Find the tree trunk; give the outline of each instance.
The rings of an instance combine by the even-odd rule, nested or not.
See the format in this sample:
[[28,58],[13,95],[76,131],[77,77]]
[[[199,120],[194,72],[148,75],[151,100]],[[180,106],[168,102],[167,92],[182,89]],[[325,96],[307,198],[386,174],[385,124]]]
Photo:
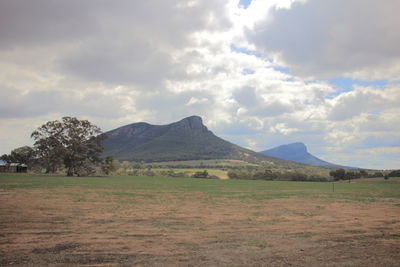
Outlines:
[[67,172],[67,176],[73,176],[73,168],[68,168]]

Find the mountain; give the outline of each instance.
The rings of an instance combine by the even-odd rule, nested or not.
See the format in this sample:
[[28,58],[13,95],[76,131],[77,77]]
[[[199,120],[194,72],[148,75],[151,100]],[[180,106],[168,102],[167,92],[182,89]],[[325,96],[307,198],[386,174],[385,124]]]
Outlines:
[[203,123],[201,118],[197,116],[192,116],[183,119],[177,122],[166,125],[153,125],[143,122],[135,123],[118,128],[107,132],[108,138],[103,142],[104,150],[104,156],[112,156],[117,160],[154,162],[167,161],[190,160],[221,159],[233,159],[244,160],[249,162],[256,161],[258,162],[263,161],[275,163],[285,162],[284,161],[266,156],[244,148],[237,146],[214,135]]
[[290,160],[296,162],[305,164],[319,167],[338,168],[350,168],[348,167],[342,166],[324,161],[314,156],[307,151],[307,148],[304,143],[297,142],[299,143],[295,143],[279,146],[275,148],[259,152],[262,154],[273,157],[286,160]]

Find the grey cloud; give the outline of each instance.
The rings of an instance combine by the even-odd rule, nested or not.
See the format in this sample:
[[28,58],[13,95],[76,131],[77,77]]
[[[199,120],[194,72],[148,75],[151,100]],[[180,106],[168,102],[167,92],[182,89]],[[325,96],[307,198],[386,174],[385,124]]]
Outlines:
[[2,93],[0,100],[0,119],[31,118],[47,115],[53,113],[59,113],[66,115],[79,116],[83,114],[87,116],[98,116],[108,118],[116,118],[124,115],[124,111],[121,105],[120,100],[118,95],[108,96],[95,92],[86,93],[82,97],[72,90],[66,92],[54,90],[50,91],[31,91],[26,94],[22,94],[11,88],[0,86],[0,90]]
[[[282,102],[278,99],[273,98],[265,100],[261,95],[261,93],[256,91],[256,89],[250,87],[246,87],[238,90],[234,92],[233,97],[239,105],[239,107],[245,107],[247,111],[246,110],[246,115],[253,115],[263,117],[273,117],[278,116],[285,113],[293,111],[295,107],[295,103],[290,105]],[[273,97],[273,93],[269,96]]]
[[373,69],[378,66],[400,61],[400,34],[398,10],[400,10],[400,2],[396,0],[379,1],[373,0],[355,0],[351,1],[343,0],[310,0],[305,3],[296,3],[289,9],[280,9],[272,11],[272,20],[260,22],[256,25],[254,31],[247,30],[247,37],[261,50],[268,52],[279,52],[283,58],[297,74],[327,77],[337,76],[366,69]]
[[0,118],[3,119],[17,118],[28,117],[33,117],[45,114],[54,107],[56,107],[63,101],[57,92],[43,92],[29,93],[25,95],[20,95],[19,92],[11,88],[0,86],[0,90],[2,93],[0,100]]
[[[360,130],[364,132],[374,133],[379,135],[379,134],[384,132],[389,133],[394,133],[399,136],[400,130],[400,117],[396,114],[400,114],[400,108],[396,108],[398,109],[393,109],[388,112],[384,112],[380,114],[370,114],[366,115],[365,119],[366,121],[360,126]],[[398,136],[396,141],[400,142],[400,138]],[[385,140],[379,140],[383,142],[387,140]]]
[[11,48],[17,46],[29,46],[33,44],[41,44],[51,42],[67,41],[73,38],[80,38],[96,28],[95,22],[91,17],[90,9],[87,1],[81,1],[80,5],[74,5],[73,1],[62,1],[40,0],[34,1],[12,0],[4,0],[0,2],[0,47],[5,48]]
[[[33,46],[48,46],[45,57],[51,58],[60,73],[64,74],[67,78],[76,77],[89,81],[118,84],[138,84],[147,89],[153,89],[174,74],[179,67],[177,63],[172,61],[171,54],[190,45],[192,41],[190,34],[207,29],[211,31],[225,29],[230,26],[230,22],[224,14],[224,0],[212,0],[198,1],[197,5],[185,7],[188,2],[183,0],[157,0],[137,1],[123,0],[119,1],[101,0],[78,0],[64,1],[42,0],[32,1],[6,0],[0,2],[0,50],[21,49],[29,49]],[[213,17],[212,23],[209,17]]]
[[332,120],[345,120],[359,115],[363,113],[373,113],[377,111],[377,110],[382,111],[387,110],[391,108],[397,108],[400,94],[393,94],[396,87],[392,88],[388,88],[385,90],[368,88],[360,87],[352,92],[338,96],[331,109],[328,116]]
[[247,108],[251,108],[257,105],[260,101],[259,96],[257,96],[257,95],[254,88],[249,87],[245,87],[238,90],[233,94],[234,98],[239,104],[244,106]]
[[1,36],[0,45],[23,45],[28,42],[37,43],[46,43],[50,41],[70,41],[76,39],[95,36],[100,33],[105,33],[111,37],[122,32],[125,36],[129,36],[138,32],[171,42],[175,45],[184,44],[183,40],[187,37],[187,33],[201,29],[207,25],[210,14],[214,14],[215,20],[212,25],[216,28],[229,26],[229,21],[224,16],[220,16],[223,12],[223,0],[213,1],[201,1],[198,5],[191,8],[177,8],[187,2],[182,0],[155,0],[139,1],[121,0],[117,2],[108,0],[87,0],[83,1],[77,0],[64,1],[42,0],[29,1],[19,0],[2,0],[0,4],[0,32]]
[[[163,91],[155,91],[151,92],[143,93],[135,99],[135,107],[140,110],[148,110],[150,120],[159,123],[178,120],[185,117],[193,115],[198,115],[204,117],[213,118],[213,113],[218,104],[211,93],[195,91],[190,91],[178,93]],[[194,105],[187,105],[191,98],[196,98],[200,99],[205,98],[208,100]]]
[[169,54],[160,51],[155,47],[146,44],[140,39],[135,42],[129,42],[130,45],[126,44],[122,46],[110,43],[102,44],[86,44],[81,48],[70,55],[65,56],[63,60],[59,63],[59,67],[66,73],[83,79],[89,81],[99,81],[111,84],[134,84],[143,85],[151,88],[158,87],[163,79],[170,76],[170,71],[173,66],[172,59]]

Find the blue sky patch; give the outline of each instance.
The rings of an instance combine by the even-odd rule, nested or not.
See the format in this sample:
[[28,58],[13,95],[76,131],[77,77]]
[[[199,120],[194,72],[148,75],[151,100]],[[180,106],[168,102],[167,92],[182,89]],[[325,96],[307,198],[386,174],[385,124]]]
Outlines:
[[384,80],[370,81],[354,80],[350,78],[346,78],[339,77],[328,80],[330,84],[336,87],[342,88],[345,92],[351,91],[353,86],[353,85],[372,86],[377,86],[382,87],[387,85],[389,81]]
[[246,68],[244,69],[243,69],[242,73],[245,75],[250,75],[255,73],[255,71],[251,69]]
[[266,58],[261,54],[259,54],[245,48],[236,46],[233,44],[231,44],[230,47],[231,51],[239,53],[241,53],[249,55],[256,56],[258,58],[260,58],[266,61],[271,61],[270,59]]
[[231,44],[231,46],[230,47],[233,52],[236,52],[245,54],[249,55],[253,55],[255,54],[251,51],[247,49],[240,47],[234,46],[236,45]]
[[289,68],[285,67],[273,67],[274,70],[285,73],[289,73]]
[[328,96],[328,98],[333,98],[343,93],[352,91],[354,85],[369,86],[381,87],[385,87],[388,83],[388,81],[387,80],[383,80],[369,81],[356,80],[349,78],[340,77],[336,77],[329,80],[327,82],[331,85],[339,89],[340,89],[333,93]]
[[252,0],[240,0],[239,2],[239,6],[240,6],[246,9],[250,4]]

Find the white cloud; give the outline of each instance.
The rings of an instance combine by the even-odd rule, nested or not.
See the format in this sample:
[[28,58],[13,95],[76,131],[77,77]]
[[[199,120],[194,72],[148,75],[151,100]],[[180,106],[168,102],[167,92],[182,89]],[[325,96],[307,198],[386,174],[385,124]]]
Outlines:
[[[254,0],[247,9],[237,8],[238,1],[208,0],[204,1],[154,0],[139,2],[125,0],[112,4],[107,0],[71,1],[67,4],[46,0],[37,0],[34,4],[19,0],[8,0],[0,2],[0,131],[4,142],[0,142],[0,152],[7,153],[13,148],[29,143],[29,133],[46,121],[70,115],[91,120],[106,131],[125,124],[141,121],[157,124],[169,123],[194,114],[202,116],[206,125],[218,135],[244,146],[257,150],[262,150],[286,143],[302,141],[309,145],[309,149],[327,160],[347,165],[366,160],[361,151],[383,147],[399,147],[399,86],[393,83],[383,87],[358,87],[346,94],[319,80],[308,80],[285,72],[276,67],[283,65],[273,54],[260,55],[251,52],[256,48],[244,35],[244,27],[257,33],[263,25],[276,27],[276,32],[282,28],[271,19],[271,14],[279,21],[281,14],[288,14],[308,5],[315,5],[314,1],[299,6],[296,1],[278,1]],[[383,156],[378,162],[390,162],[391,153],[379,153]],[[251,39],[259,46],[265,41],[262,34]],[[307,72],[316,69],[318,61],[305,65]],[[372,161],[365,161],[367,165],[373,166]],[[366,69],[371,70],[370,65],[364,64]],[[321,68],[316,73],[326,71]]]
[[193,105],[200,104],[208,102],[208,98],[199,98],[191,97],[187,103],[185,104],[188,106]]
[[295,128],[290,128],[284,123],[278,123],[270,128],[271,132],[275,133],[279,133],[285,135],[291,134],[292,133],[297,132],[300,130]]
[[254,30],[248,29],[248,36],[258,49],[267,53],[273,53],[288,64],[291,70],[295,73],[307,76],[318,77],[333,77],[346,75],[366,80],[373,79],[400,79],[399,73],[400,63],[400,30],[397,26],[400,22],[397,12],[400,8],[400,2],[396,0],[388,0],[384,2],[372,0],[355,0],[351,1],[341,0],[310,0],[303,3],[295,2],[290,9],[277,9],[271,12],[272,18],[268,17],[255,23]]
[[334,120],[344,120],[365,113],[371,113],[387,109],[396,108],[400,99],[400,87],[397,85],[384,88],[365,87],[361,86],[356,86],[354,90],[347,93],[342,94],[330,101],[332,106],[329,117]]

